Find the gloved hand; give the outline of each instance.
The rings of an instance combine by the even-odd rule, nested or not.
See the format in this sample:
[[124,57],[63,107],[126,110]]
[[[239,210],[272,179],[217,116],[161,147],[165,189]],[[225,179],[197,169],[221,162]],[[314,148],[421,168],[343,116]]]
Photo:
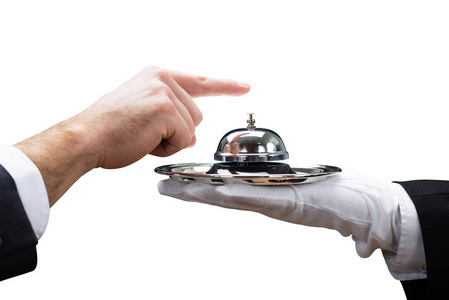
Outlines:
[[368,257],[378,248],[396,253],[398,245],[401,227],[401,221],[399,205],[399,197],[407,197],[402,187],[394,183],[383,183],[351,171],[345,171],[323,181],[299,185],[279,186],[254,186],[243,184],[231,184],[218,186],[199,183],[184,183],[169,179],[160,182],[158,187],[161,194],[184,200],[210,204],[228,208],[253,211],[277,219],[302,225],[334,229],[344,236],[351,235],[356,243],[357,253],[362,257]]

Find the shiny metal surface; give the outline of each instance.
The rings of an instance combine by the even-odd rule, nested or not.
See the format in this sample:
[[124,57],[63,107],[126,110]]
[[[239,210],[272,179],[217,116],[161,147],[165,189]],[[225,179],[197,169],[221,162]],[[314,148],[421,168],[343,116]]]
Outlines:
[[213,159],[218,161],[241,162],[261,162],[283,160],[288,159],[289,155],[281,138],[277,133],[271,130],[262,128],[256,128],[255,121],[251,112],[249,116],[247,129],[243,128],[233,130],[224,135],[220,141]]
[[209,174],[208,171],[214,166],[211,164],[184,163],[186,164],[177,164],[161,166],[154,169],[157,173],[170,176],[173,180],[190,183],[197,182],[218,185],[235,183],[238,184],[263,185],[282,185],[301,184],[315,182],[337,174],[341,172],[341,168],[330,166],[320,165],[298,168],[292,168],[294,174],[271,174],[264,172],[251,173],[243,172],[232,173],[224,171],[218,174]]
[[254,116],[248,113],[247,127],[233,130],[224,135],[220,141],[214,157],[217,163],[189,163],[160,166],[155,169],[157,173],[170,176],[173,180],[190,183],[198,182],[216,185],[229,184],[272,185],[285,185],[309,183],[325,179],[341,172],[341,168],[324,165],[315,165],[307,167],[293,168],[286,163],[272,162],[288,159],[289,155],[282,140],[278,134],[272,130],[261,128],[256,128]]

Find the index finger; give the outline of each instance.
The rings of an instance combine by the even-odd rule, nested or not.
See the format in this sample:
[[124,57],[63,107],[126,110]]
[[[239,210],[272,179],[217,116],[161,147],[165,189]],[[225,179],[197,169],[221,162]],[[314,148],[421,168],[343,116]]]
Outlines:
[[226,79],[218,79],[206,77],[204,76],[192,75],[175,71],[168,71],[172,78],[192,97],[215,96],[226,95],[239,96],[247,93],[250,89],[249,84]]

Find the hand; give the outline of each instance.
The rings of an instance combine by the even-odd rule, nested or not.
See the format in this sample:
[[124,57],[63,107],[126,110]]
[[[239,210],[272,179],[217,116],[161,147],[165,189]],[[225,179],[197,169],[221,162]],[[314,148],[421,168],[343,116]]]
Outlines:
[[355,241],[358,254],[362,257],[368,257],[377,248],[395,252],[398,246],[401,224],[398,199],[406,192],[398,185],[393,183],[382,183],[357,173],[349,171],[343,171],[342,173],[323,181],[300,185],[278,186],[252,186],[244,184],[230,184],[217,186],[200,183],[184,183],[169,179],[160,182],[158,187],[161,194],[188,201],[192,201],[210,204],[228,208],[254,211],[276,219],[303,225],[333,229],[337,230],[344,236],[352,235]]
[[94,143],[99,144],[100,156],[96,167],[115,168],[125,166],[138,160],[148,153],[159,156],[168,156],[196,143],[195,128],[202,121],[202,114],[191,97],[227,95],[241,95],[249,92],[249,86],[229,80],[214,79],[151,67],[145,69],[116,90],[106,95],[91,107],[74,119],[79,124],[84,123],[86,127],[96,129],[90,140]]
[[249,86],[230,80],[215,79],[166,70],[149,66],[114,91],[104,96],[83,112],[37,135],[15,145],[31,159],[39,169],[44,180],[51,205],[55,203],[74,182],[87,172],[96,167],[111,168],[123,167],[135,162],[148,154],[163,156],[171,155],[182,149],[195,144],[195,127],[202,121],[202,114],[191,97],[227,95],[241,95],[249,92]]

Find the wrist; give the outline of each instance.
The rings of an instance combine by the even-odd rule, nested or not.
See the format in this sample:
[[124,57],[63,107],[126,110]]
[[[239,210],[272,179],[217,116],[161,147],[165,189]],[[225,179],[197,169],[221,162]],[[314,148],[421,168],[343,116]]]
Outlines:
[[20,150],[32,160],[39,170],[43,178],[51,207],[62,196],[71,185],[83,175],[93,169],[97,164],[99,158],[100,152],[96,142],[92,142],[92,135],[88,133],[93,129],[71,119],[58,124],[38,134],[15,145]]
[[390,271],[393,277],[399,280],[413,280],[426,278],[425,262],[426,262],[422,236],[420,224],[417,212],[412,200],[403,187],[397,183],[392,183],[396,188],[397,192],[396,194],[399,202],[400,210],[400,218],[401,222],[400,229],[400,237],[398,243],[397,250],[392,252],[383,251],[383,254]]

